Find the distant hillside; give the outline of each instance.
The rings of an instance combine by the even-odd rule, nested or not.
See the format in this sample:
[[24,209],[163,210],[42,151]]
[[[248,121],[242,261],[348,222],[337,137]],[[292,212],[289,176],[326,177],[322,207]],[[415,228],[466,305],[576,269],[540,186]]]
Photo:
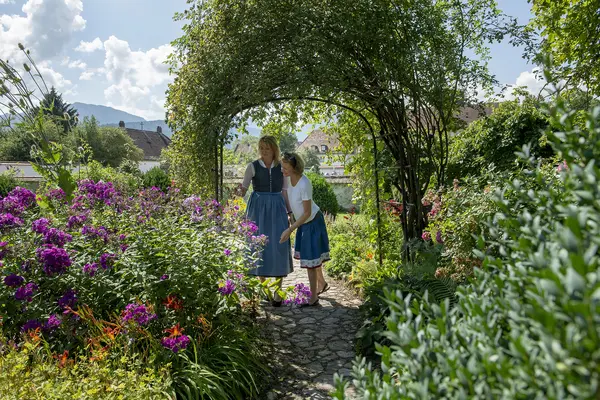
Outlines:
[[[162,133],[170,138],[172,135],[172,131],[164,121],[160,120],[154,120],[152,121],[143,121],[143,130],[148,131],[156,131],[159,125],[162,129]],[[125,122],[126,128],[138,129],[142,129],[142,122]],[[118,122],[111,123],[103,124],[101,125],[106,126],[111,126],[116,127],[118,126]]]
[[71,105],[78,111],[80,120],[86,117],[96,116],[95,117],[100,125],[115,123],[118,124],[119,121],[132,122],[138,122],[145,121],[144,118],[119,110],[105,106],[75,102]]

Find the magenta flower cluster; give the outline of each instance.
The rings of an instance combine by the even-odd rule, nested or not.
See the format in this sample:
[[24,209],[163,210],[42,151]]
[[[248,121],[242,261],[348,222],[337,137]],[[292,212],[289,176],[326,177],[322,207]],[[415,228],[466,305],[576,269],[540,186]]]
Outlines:
[[218,285],[218,292],[222,295],[228,295],[232,294],[235,290],[236,286],[233,280],[229,279],[225,279],[227,280],[221,280]]
[[157,318],[156,314],[149,312],[146,306],[142,304],[131,303],[127,305],[123,313],[122,318],[122,322],[135,321],[138,325],[144,326],[148,324],[152,320]]
[[23,286],[20,287],[16,290],[15,295],[15,299],[20,301],[24,301],[31,302],[33,297],[33,296],[38,289],[38,285],[32,282],[30,282]]
[[17,217],[10,213],[6,213],[4,214],[0,214],[0,229],[8,229],[19,226],[22,226],[24,222],[21,218]]
[[71,235],[56,228],[49,228],[44,235],[44,243],[54,245],[59,247],[63,247],[67,242],[72,242],[72,237]]
[[185,335],[179,335],[181,336],[169,337],[164,337],[161,341],[162,346],[176,353],[181,350],[187,348],[190,342],[189,336]]
[[108,243],[109,239],[109,234],[106,228],[102,226],[95,228],[91,226],[84,226],[81,230],[81,234],[87,237],[92,238],[98,238],[104,241],[104,243]]
[[302,283],[295,284],[293,291],[293,297],[287,298],[283,301],[285,305],[286,304],[293,304],[300,305],[308,303],[311,296],[311,291],[309,287]]
[[42,265],[44,273],[49,276],[65,273],[67,269],[71,264],[71,260],[66,250],[51,244],[47,244],[37,249],[37,255],[39,260]]
[[4,278],[4,284],[9,287],[18,287],[22,285],[24,283],[25,279],[21,276],[14,274],[10,274]]
[[48,231],[50,225],[50,221],[46,218],[41,218],[32,222],[32,231],[43,235]]
[[74,289],[68,289],[58,301],[58,306],[62,309],[66,309],[67,307],[72,308],[74,308],[78,300],[77,293]]

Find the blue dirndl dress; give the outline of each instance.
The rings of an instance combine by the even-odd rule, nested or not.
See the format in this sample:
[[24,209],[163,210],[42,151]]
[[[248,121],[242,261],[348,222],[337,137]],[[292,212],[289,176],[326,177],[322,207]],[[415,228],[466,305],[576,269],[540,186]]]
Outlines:
[[285,201],[282,192],[284,178],[280,166],[269,169],[262,166],[258,161],[253,161],[255,172],[252,182],[253,190],[247,205],[247,218],[253,221],[258,227],[257,235],[264,234],[269,239],[262,253],[262,258],[257,267],[249,270],[247,274],[266,277],[285,277],[293,271],[293,265],[290,240],[280,244],[279,242],[281,235],[289,226]]

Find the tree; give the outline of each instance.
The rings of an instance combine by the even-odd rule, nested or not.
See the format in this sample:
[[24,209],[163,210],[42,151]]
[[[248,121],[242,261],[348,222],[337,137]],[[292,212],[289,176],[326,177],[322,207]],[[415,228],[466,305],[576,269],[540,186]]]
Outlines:
[[600,13],[598,13],[598,2],[594,0],[529,0],[532,4],[532,12],[535,16],[530,23],[530,28],[535,31],[540,31],[542,39],[534,59],[541,64],[546,56],[551,55],[551,68],[556,77],[563,80],[568,87],[586,87],[591,94],[600,95]]
[[544,132],[548,127],[549,122],[547,117],[540,108],[539,102],[530,95],[521,102],[518,100],[502,102],[494,110],[492,114],[473,122],[453,139],[450,149],[449,178],[461,178],[466,175],[479,175],[492,164],[500,171],[514,169],[517,157],[515,152],[522,149],[523,145],[532,144],[531,150],[532,154],[538,157],[548,157],[552,155],[552,149],[543,141],[545,137]]
[[63,127],[64,133],[68,132],[77,125],[77,118],[78,114],[76,109],[73,108],[70,104],[63,101],[62,95],[57,92],[54,87],[51,87],[50,91],[44,94],[39,106],[35,108],[35,112],[39,112],[40,108],[44,115],[46,115],[53,119],[56,123],[60,123]]
[[171,60],[177,76],[169,88],[167,101],[171,123],[177,132],[171,153],[182,171],[199,183],[204,173],[210,176],[213,148],[226,138],[231,125],[243,124],[249,117],[258,122],[285,116],[290,122],[321,112],[320,104],[329,105],[331,114],[351,113],[358,116],[359,135],[370,134],[385,144],[393,158],[398,175],[393,184],[403,196],[403,231],[406,241],[420,237],[426,223],[421,200],[434,175],[437,182],[444,181],[448,156],[448,132],[453,129],[457,108],[472,99],[478,87],[488,87],[493,81],[486,68],[486,42],[502,39],[509,26],[493,0],[470,0],[446,1],[417,0],[410,2],[352,0],[329,2],[310,0],[282,5],[278,0],[229,1],[192,2],[191,9],[177,18],[187,20],[184,36],[174,42],[175,52]]
[[88,144],[92,152],[92,159],[97,161],[106,166],[117,167],[127,160],[138,162],[143,159],[143,151],[135,145],[130,136],[122,129],[114,127],[99,127],[96,118],[85,118],[82,124],[76,128],[75,133],[80,145],[84,142]]
[[305,165],[305,170],[307,170],[315,172],[319,172],[320,164],[320,160],[318,156],[317,152],[311,149],[303,149],[300,153]]

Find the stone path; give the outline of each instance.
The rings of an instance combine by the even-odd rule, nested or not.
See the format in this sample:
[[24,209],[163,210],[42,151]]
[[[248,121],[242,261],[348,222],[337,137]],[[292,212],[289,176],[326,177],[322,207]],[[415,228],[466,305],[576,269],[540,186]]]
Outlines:
[[[273,381],[270,390],[265,397],[269,400],[280,399],[331,399],[329,393],[334,390],[334,373],[349,375],[355,355],[354,346],[354,337],[360,325],[358,307],[361,303],[360,299],[340,283],[326,276],[330,289],[320,296],[319,306],[302,308],[282,305],[278,309],[264,302],[265,333],[277,347],[271,350],[272,358]],[[295,263],[295,271],[284,280],[284,288],[301,282],[308,285],[307,273]]]

